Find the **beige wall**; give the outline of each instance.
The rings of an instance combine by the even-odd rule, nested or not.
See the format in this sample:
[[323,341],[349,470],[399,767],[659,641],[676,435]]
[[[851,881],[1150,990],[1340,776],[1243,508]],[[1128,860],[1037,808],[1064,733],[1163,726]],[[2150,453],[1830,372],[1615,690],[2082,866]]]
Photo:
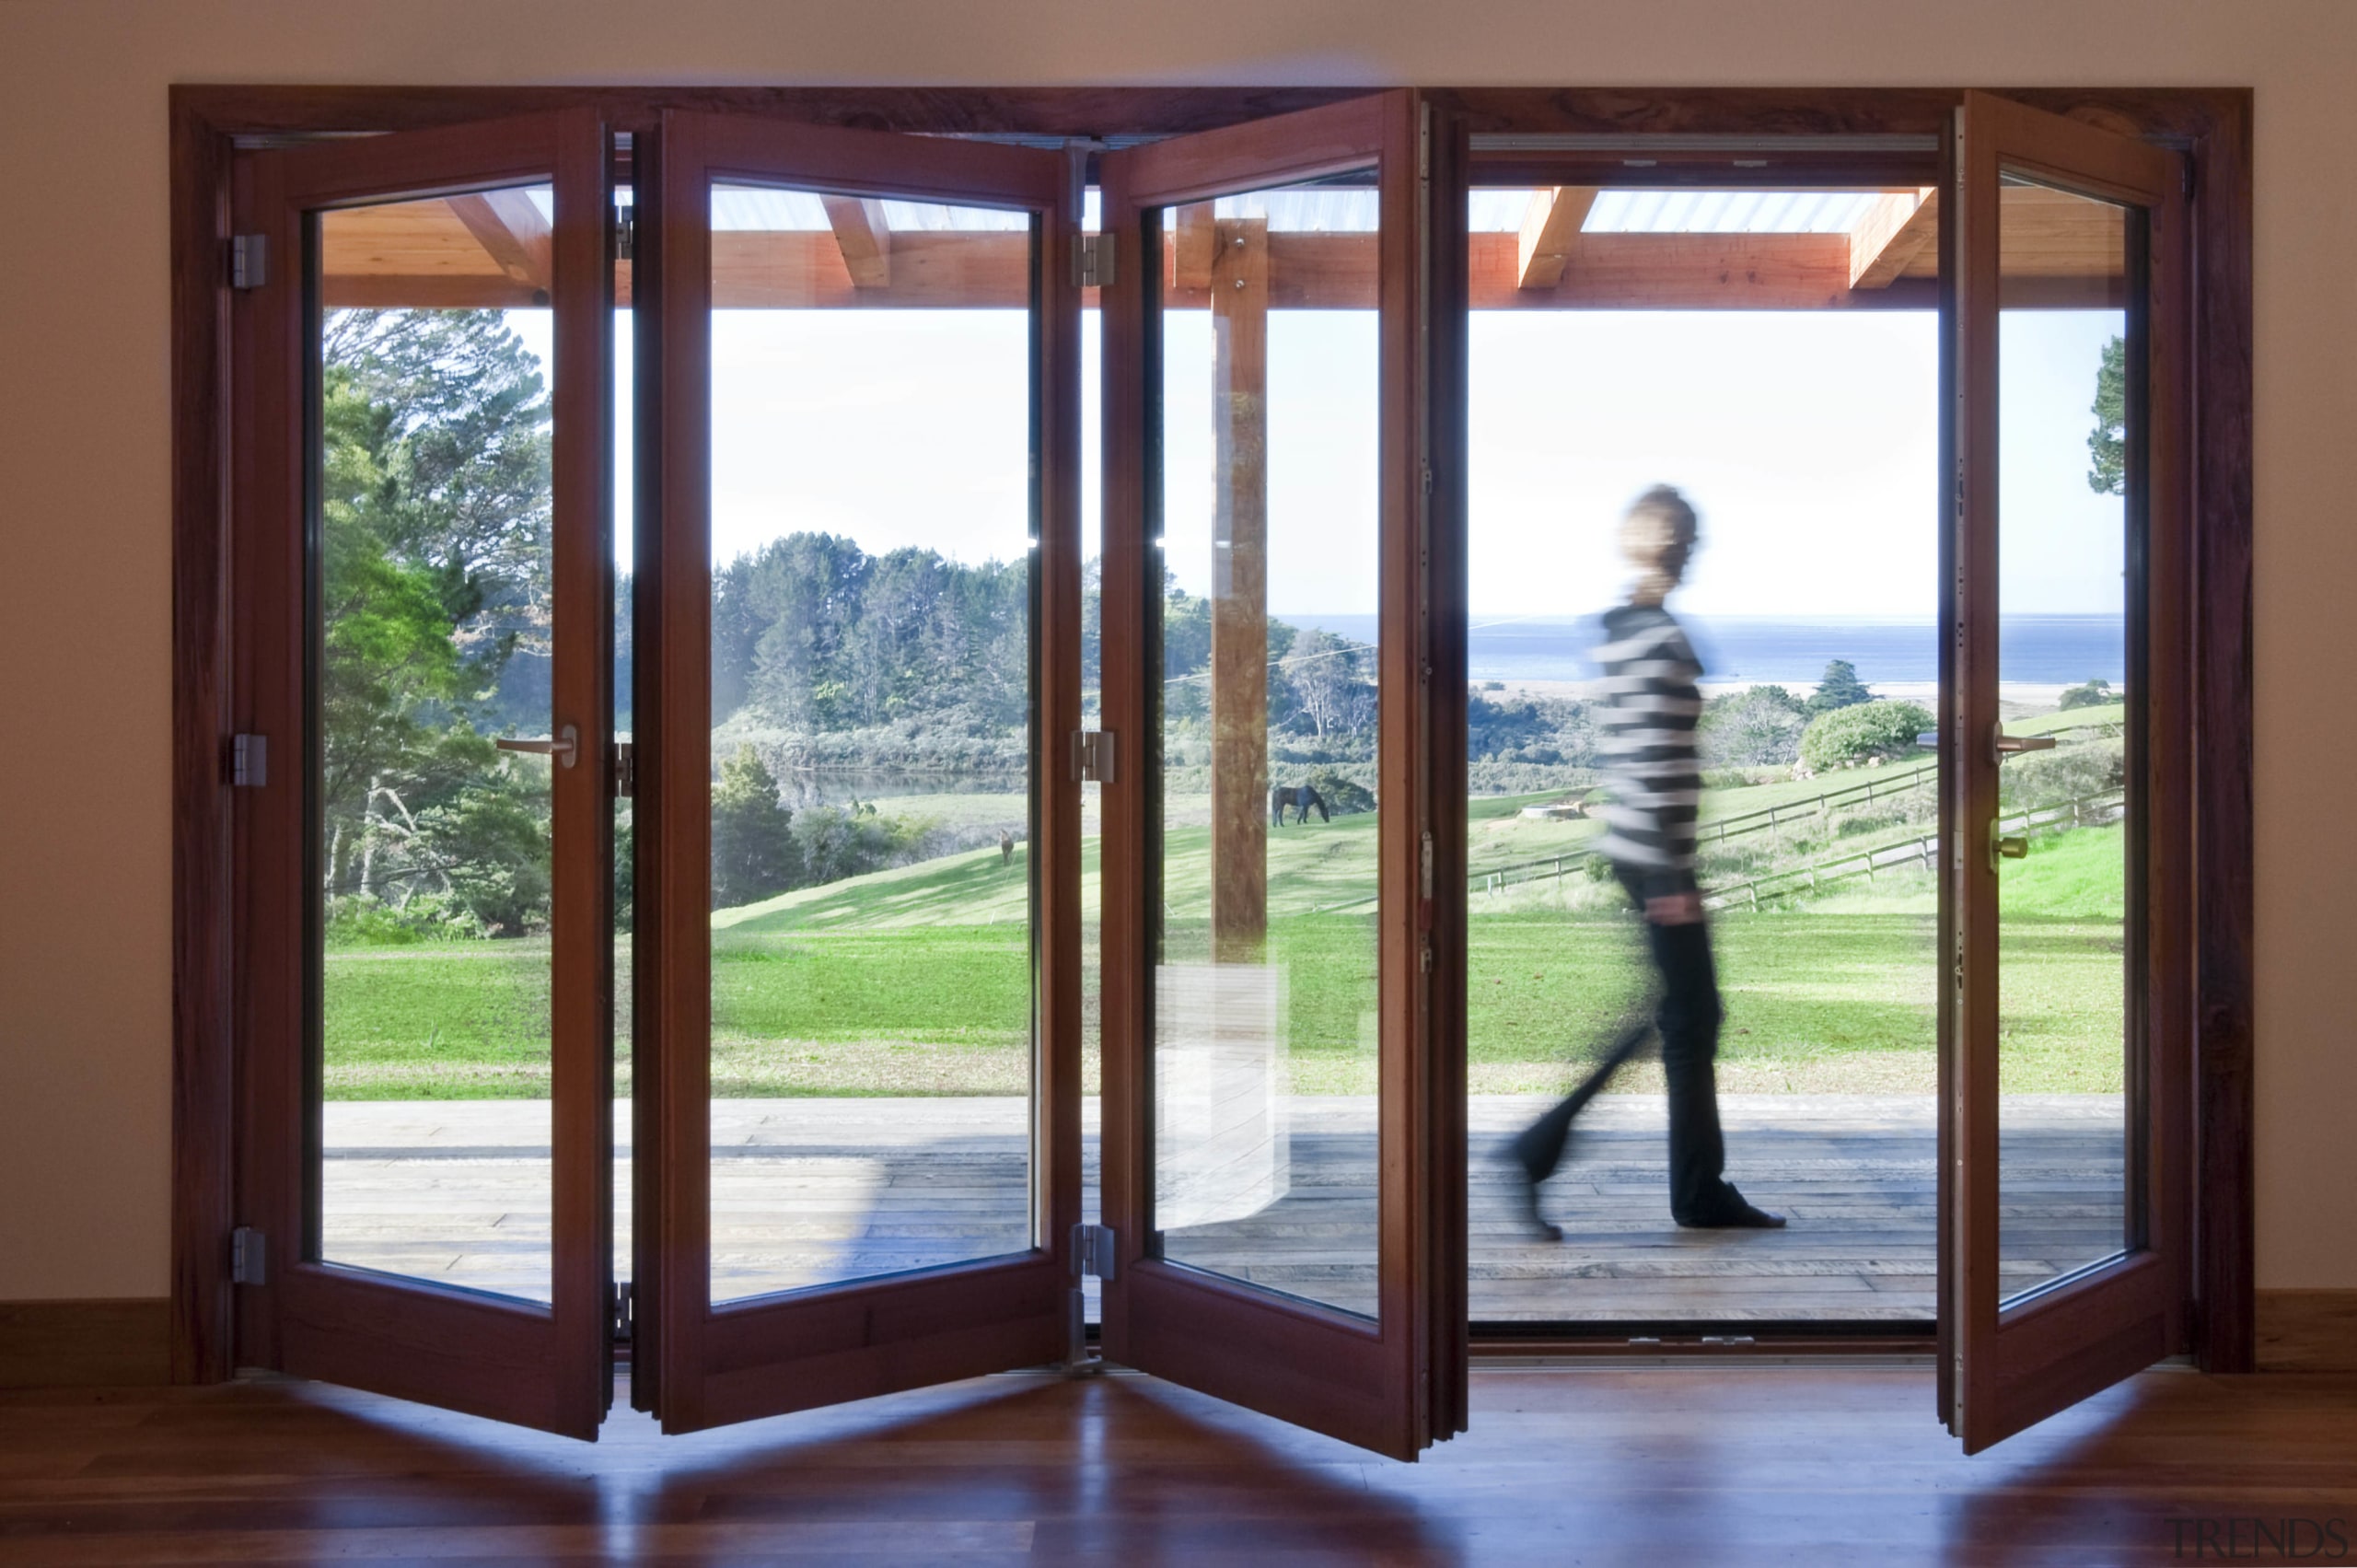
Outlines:
[[2346,1044],[2357,992],[2357,829],[2334,784],[2357,771],[2357,726],[2331,694],[2357,675],[2349,593],[2356,580],[2357,326],[2344,261],[2357,251],[2357,9],[2339,0],[1196,0],[1162,5],[951,0],[0,0],[0,178],[16,238],[0,302],[0,1298],[157,1295],[168,1290],[169,597],[166,87],[172,82],[1408,83],[1631,85],[2185,84],[2251,86],[2258,93],[2259,1283],[2357,1287],[2357,1054]]

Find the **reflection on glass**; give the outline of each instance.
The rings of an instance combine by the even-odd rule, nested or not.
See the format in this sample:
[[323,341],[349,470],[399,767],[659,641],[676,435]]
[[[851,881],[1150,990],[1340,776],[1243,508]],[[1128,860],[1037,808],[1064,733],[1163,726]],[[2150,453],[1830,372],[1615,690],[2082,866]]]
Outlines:
[[1376,895],[1377,320],[1371,297],[1349,308],[1271,309],[1290,286],[1278,259],[1287,232],[1375,233],[1376,193],[1362,184],[1264,192],[1164,213],[1160,535],[1165,579],[1162,619],[1161,937],[1154,986],[1155,1217],[1164,1258],[1364,1314],[1376,1307]]
[[2126,305],[2138,278],[2129,245],[2140,228],[2120,207],[2011,179],[2002,188],[2000,220],[2000,703],[2004,734],[2042,749],[2014,750],[2001,765],[1999,993],[2000,1271],[2002,1295],[2017,1295],[2117,1254],[2130,1243],[2131,994],[2136,977],[2127,900],[2136,842],[2127,785],[2131,706],[2130,533],[2141,483],[2134,455],[2142,441],[2135,328]]
[[725,185],[712,190],[712,1290],[715,1300],[823,1284],[1017,1252],[1031,1246],[1032,1052],[1030,218],[1022,214]]
[[[1884,191],[1667,190],[1477,189],[1470,201],[1469,273],[1490,276],[1564,245],[1552,302],[1525,285],[1511,309],[1474,309],[1470,328],[1467,884],[1470,1317],[1479,1321],[1930,1320],[1936,1313],[1936,960],[1939,758],[1916,741],[1937,708],[1938,253],[1913,187]],[[1602,615],[1633,597],[1641,575],[1623,545],[1622,515],[1651,485],[1676,484],[1700,513],[1700,542],[1667,604],[1701,667],[1695,872],[1722,1007],[1713,1069],[1727,1179],[1788,1228],[1680,1228],[1673,1213],[1668,1072],[1649,998],[1670,985],[1612,864],[1598,807],[1625,785],[1608,741],[1616,692],[1598,659]],[[1759,285],[1702,263],[1729,234],[1758,253],[1806,257],[1840,234],[1898,241],[1861,289],[1910,291],[1918,309],[1762,308]],[[1650,252],[1647,309],[1612,308],[1611,248],[1683,235]],[[1527,1175],[1555,1161],[1532,1209]]]
[[319,1135],[317,1255],[331,1261],[546,1301],[551,1292],[550,760],[497,749],[495,738],[550,736],[552,638],[548,295],[550,190],[541,186],[325,213],[312,260],[319,281],[313,674],[316,726],[309,789],[316,827]]

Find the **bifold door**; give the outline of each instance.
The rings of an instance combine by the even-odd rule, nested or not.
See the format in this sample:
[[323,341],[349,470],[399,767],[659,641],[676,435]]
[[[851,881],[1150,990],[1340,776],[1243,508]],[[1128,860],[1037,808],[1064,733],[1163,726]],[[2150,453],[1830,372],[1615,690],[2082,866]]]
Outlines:
[[609,398],[610,145],[595,114],[566,113],[256,153],[241,159],[234,202],[236,717],[241,1041],[238,1196],[238,1360],[579,1436],[593,1437],[610,1400],[610,941]]
[[[1432,519],[1434,342],[1436,249],[1463,236],[1434,212],[1433,119],[1417,94],[1394,93],[1109,154],[1103,161],[1104,226],[1116,273],[1104,293],[1107,442],[1103,714],[1120,763],[1104,796],[1104,1195],[1112,1260],[1102,1295],[1107,1357],[1402,1458],[1463,1428],[1462,1078],[1445,1070],[1434,999],[1461,958],[1436,940],[1434,884],[1462,888],[1441,851],[1427,762],[1435,746],[1461,760],[1462,741],[1431,731],[1432,698],[1462,650],[1435,648]],[[1314,729],[1324,764],[1280,763],[1271,735]],[[1461,296],[1437,314],[1461,321]]]
[[[1942,1161],[1942,1414],[1975,1451],[2186,1347],[2189,1286],[2190,772],[2183,368],[2189,261],[2180,157],[1981,93],[1968,93],[1954,122],[1951,229],[1954,492],[1945,580],[1951,637],[1945,652],[1948,872],[1944,918]],[[2120,631],[2124,691],[2082,688],[2045,722],[2014,717],[2054,703],[2021,680],[2015,642],[2054,580],[2115,582],[2103,602],[2060,607]],[[2033,401],[2063,365],[2099,364],[2095,438],[2075,404],[2062,420]],[[2066,1082],[2041,1047],[2057,1023],[2117,1042],[2105,1061],[2075,1063]]]

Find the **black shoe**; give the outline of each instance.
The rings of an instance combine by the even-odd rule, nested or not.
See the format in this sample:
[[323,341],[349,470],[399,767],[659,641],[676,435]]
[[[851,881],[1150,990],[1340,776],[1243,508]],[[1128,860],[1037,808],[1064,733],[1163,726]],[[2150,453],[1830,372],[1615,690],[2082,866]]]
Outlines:
[[1561,1241],[1563,1237],[1562,1230],[1544,1218],[1541,1202],[1541,1185],[1551,1169],[1551,1161],[1545,1169],[1533,1169],[1534,1162],[1524,1150],[1527,1134],[1510,1143],[1502,1152],[1503,1161],[1514,1171],[1523,1210],[1528,1227],[1539,1240]]
[[1678,1218],[1677,1222],[1682,1228],[1725,1229],[1767,1229],[1786,1228],[1785,1216],[1752,1206],[1730,1183],[1724,1189],[1726,1202],[1701,1218]]

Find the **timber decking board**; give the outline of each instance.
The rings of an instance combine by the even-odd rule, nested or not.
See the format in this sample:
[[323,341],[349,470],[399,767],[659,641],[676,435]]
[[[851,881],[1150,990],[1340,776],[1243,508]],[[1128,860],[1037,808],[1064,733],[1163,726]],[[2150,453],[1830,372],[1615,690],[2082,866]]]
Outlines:
[[[1657,1096],[1603,1096],[1583,1118],[1564,1169],[1548,1187],[1548,1211],[1568,1232],[1562,1245],[1532,1240],[1516,1215],[1514,1176],[1494,1152],[1544,1102],[1533,1097],[1476,1097],[1472,1102],[1470,1309],[1474,1320],[1794,1319],[1926,1320],[1935,1316],[1933,1136],[1926,1097],[1724,1096],[1730,1175],[1757,1203],[1788,1213],[1792,1227],[1776,1233],[1678,1231],[1666,1216],[1663,1106]],[[721,1100],[714,1105],[714,1263],[715,1295],[723,1299],[1016,1252],[1028,1246],[1019,1098]],[[335,1260],[511,1294],[545,1295],[549,1238],[544,1106],[528,1100],[459,1103],[338,1102],[329,1107],[329,1253]],[[1290,1193],[1249,1218],[1168,1234],[1170,1258],[1357,1312],[1374,1307],[1376,1219],[1370,1120],[1362,1102],[1303,1098],[1295,1107]],[[2051,1096],[2017,1100],[2007,1137],[2006,1277],[2020,1287],[2106,1254],[2120,1232],[2118,1098]],[[1097,1154],[1092,1106],[1083,1168],[1093,1209]],[[617,1259],[631,1255],[627,1207],[618,1217]]]

